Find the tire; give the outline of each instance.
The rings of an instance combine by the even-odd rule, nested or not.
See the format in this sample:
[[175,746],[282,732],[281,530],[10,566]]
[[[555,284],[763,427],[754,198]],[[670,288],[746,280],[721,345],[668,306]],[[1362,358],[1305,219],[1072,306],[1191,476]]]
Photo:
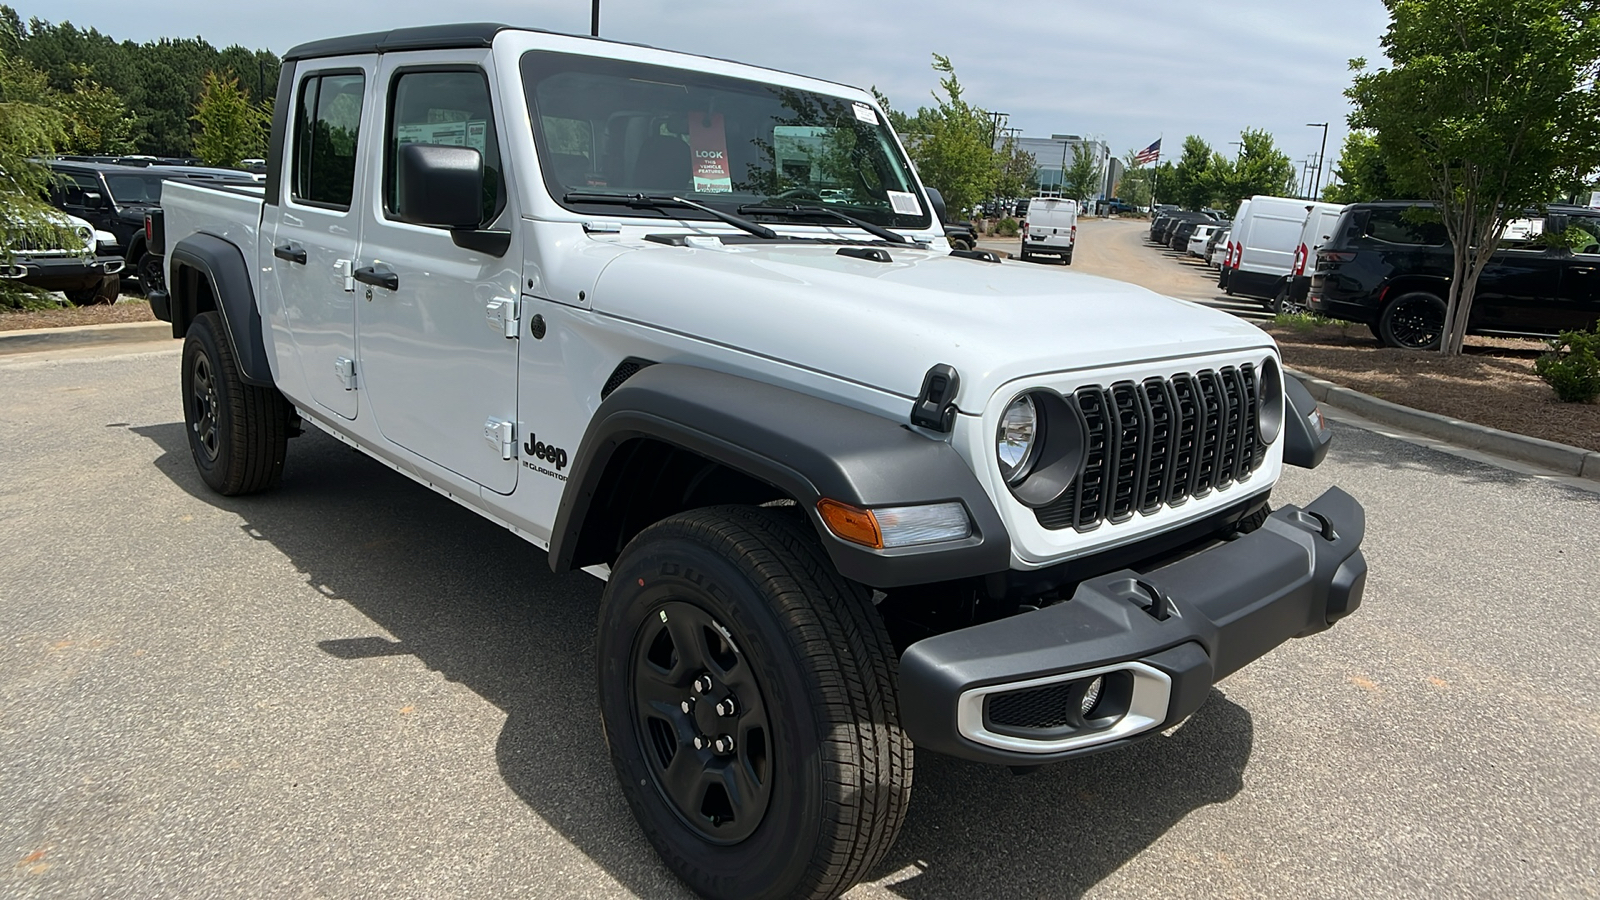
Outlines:
[[1425,292],[1412,292],[1397,297],[1385,306],[1378,320],[1378,336],[1386,346],[1417,350],[1435,350],[1441,346],[1443,326],[1446,308],[1443,300],[1436,295]]
[[1030,261],[1031,256],[1024,242],[1020,249],[1018,259],[1022,261]]
[[165,290],[165,282],[161,256],[146,252],[140,256],[135,267],[142,291],[146,295],[155,290]]
[[[833,898],[847,890],[883,859],[904,821],[912,781],[912,746],[898,724],[893,647],[864,589],[836,573],[806,521],[788,511],[753,507],[713,507],[681,513],[646,528],[627,545],[608,579],[598,623],[599,695],[607,742],[624,795],[644,833],[669,867],[698,894],[713,899],[756,897]],[[697,735],[734,738],[732,753],[694,744]],[[737,696],[736,725],[713,706]]]
[[104,305],[114,303],[120,294],[120,275],[106,275],[101,278],[99,282],[90,287],[79,290],[71,290],[62,292],[74,306]]
[[203,481],[215,492],[228,496],[253,493],[273,488],[280,482],[286,454],[290,415],[289,403],[276,388],[248,385],[241,379],[233,352],[222,332],[221,319],[215,311],[198,314],[188,329],[182,356],[182,386],[186,431],[194,460]]

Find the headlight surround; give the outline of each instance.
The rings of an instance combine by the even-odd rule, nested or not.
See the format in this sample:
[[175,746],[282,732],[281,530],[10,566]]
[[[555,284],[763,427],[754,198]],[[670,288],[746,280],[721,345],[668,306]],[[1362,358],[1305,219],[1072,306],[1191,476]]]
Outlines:
[[996,437],[997,461],[1008,488],[1016,499],[1030,508],[1038,508],[1054,502],[1068,489],[1079,475],[1086,452],[1087,426],[1076,404],[1050,390],[1033,390],[1015,396],[1003,410]]
[[1038,409],[1030,394],[1024,393],[1012,399],[1001,414],[996,437],[996,451],[1001,473],[1008,485],[1015,485],[1027,477],[1037,456],[1037,450],[1042,441]]
[[1284,408],[1283,373],[1275,358],[1270,356],[1261,363],[1258,375],[1256,414],[1256,427],[1262,443],[1268,445],[1274,442],[1282,431]]

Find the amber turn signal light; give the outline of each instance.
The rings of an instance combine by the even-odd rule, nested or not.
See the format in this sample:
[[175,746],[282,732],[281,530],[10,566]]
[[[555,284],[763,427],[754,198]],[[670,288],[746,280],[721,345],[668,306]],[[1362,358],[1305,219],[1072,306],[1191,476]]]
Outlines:
[[884,548],[882,532],[875,516],[871,511],[826,498],[817,501],[817,509],[823,522],[833,534],[844,540],[876,549]]

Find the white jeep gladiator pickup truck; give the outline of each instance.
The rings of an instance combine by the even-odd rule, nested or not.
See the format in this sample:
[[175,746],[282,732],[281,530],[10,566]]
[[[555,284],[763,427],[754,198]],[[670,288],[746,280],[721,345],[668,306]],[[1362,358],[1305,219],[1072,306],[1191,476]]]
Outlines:
[[924,188],[868,92],[782,72],[635,45],[476,23],[400,30],[311,42],[286,54],[262,187],[171,185],[147,227],[168,279],[151,304],[183,340],[182,395],[193,457],[206,484],[225,495],[261,491],[281,482],[289,439],[307,422],[525,538],[559,571],[581,569],[606,580],[597,629],[599,715],[621,788],[647,837],[674,873],[707,898],[837,897],[882,859],[906,816],[916,750],[1024,768],[1128,744],[1184,721],[1219,680],[1289,639],[1322,631],[1359,606],[1365,581],[1362,507],[1337,488],[1303,508],[1268,506],[1282,466],[1320,463],[1330,435],[1309,396],[1285,378],[1272,338],[1238,318],[1118,282],[1003,262],[985,251],[952,251],[943,239],[938,196]]

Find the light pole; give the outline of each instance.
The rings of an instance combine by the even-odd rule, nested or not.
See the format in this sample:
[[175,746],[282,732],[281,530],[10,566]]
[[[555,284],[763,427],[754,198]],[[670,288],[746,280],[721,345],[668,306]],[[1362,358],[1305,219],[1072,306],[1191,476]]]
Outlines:
[[1323,129],[1321,148],[1317,156],[1317,168],[1312,193],[1314,201],[1319,194],[1320,186],[1320,177],[1323,165],[1328,131],[1328,122],[1322,123],[1306,123],[1306,127],[1319,127]]
[[593,0],[592,5],[591,36],[599,37],[600,9],[600,0]]

